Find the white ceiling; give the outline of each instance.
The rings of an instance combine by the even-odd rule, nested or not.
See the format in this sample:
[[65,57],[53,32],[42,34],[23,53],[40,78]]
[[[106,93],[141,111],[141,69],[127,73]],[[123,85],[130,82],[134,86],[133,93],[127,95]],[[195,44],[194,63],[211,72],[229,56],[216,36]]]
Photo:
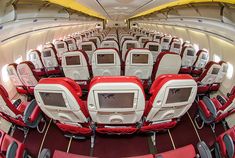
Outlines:
[[117,21],[123,20],[127,19],[132,16],[147,10],[158,6],[164,4],[174,1],[177,1],[175,0],[75,0],[78,2],[95,11],[106,17],[109,19]]

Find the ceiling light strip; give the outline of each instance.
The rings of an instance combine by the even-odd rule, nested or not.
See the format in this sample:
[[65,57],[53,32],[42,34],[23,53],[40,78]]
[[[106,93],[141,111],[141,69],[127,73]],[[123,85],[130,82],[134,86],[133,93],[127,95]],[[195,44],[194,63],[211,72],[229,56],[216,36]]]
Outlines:
[[235,4],[235,1],[233,0],[176,0],[178,1],[169,2],[171,3],[164,4],[148,10],[138,14],[130,18],[134,18],[142,16],[158,11],[166,8],[173,7],[179,5],[184,5],[192,3],[210,2],[217,2],[226,3]]
[[52,3],[60,5],[65,7],[68,8],[82,12],[88,15],[103,19],[107,19],[101,15],[100,14],[96,12],[91,9],[90,9],[74,0],[46,0]]

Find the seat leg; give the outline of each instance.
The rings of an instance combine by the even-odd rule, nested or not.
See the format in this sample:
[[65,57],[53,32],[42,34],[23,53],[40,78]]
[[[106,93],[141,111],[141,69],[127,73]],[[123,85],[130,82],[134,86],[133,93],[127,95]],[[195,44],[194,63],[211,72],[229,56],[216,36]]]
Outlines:
[[156,132],[153,132],[151,136],[151,140],[154,146],[156,146]]
[[91,147],[93,150],[95,143],[95,132],[91,137]]
[[29,128],[23,128],[24,136],[24,142],[26,140],[29,130]]
[[195,126],[196,126],[198,130],[199,128],[199,130],[203,128],[204,126],[204,122],[203,120],[201,125],[198,124],[197,119],[200,117],[198,113],[194,119]]

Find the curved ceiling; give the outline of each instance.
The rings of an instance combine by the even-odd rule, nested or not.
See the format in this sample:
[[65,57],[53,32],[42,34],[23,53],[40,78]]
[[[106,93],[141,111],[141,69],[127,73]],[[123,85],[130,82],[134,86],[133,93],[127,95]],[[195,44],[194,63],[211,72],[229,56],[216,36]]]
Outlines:
[[127,19],[145,15],[154,12],[168,7],[172,7],[177,5],[181,5],[185,4],[203,2],[223,2],[235,4],[235,0],[48,0],[49,2],[58,4],[63,6],[69,8],[80,11],[92,16],[99,17],[99,18],[112,20],[119,21]]

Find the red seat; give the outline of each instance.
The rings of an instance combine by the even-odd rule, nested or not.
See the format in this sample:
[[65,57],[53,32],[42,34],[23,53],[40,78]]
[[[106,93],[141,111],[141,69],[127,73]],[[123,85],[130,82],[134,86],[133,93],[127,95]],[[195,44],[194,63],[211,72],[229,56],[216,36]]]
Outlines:
[[46,79],[41,79],[37,86],[36,86],[34,91],[35,93],[35,98],[42,111],[49,117],[53,119],[58,127],[63,131],[67,133],[77,134],[84,136],[90,136],[92,132],[89,122],[89,115],[86,104],[82,101],[80,97],[82,96],[82,91],[79,85],[73,80],[69,78],[44,78]]
[[160,75],[153,83],[149,91],[151,95],[150,100],[149,100],[144,113],[145,121],[141,130],[143,132],[154,131],[158,131],[168,129],[174,127],[179,119],[186,113],[191,106],[194,101],[195,97],[196,97],[197,87],[196,83],[190,75],[178,75],[174,74],[172,75]]
[[218,158],[235,158],[234,150],[235,150],[234,146],[235,138],[235,126],[231,128],[218,136],[216,140],[215,147],[215,157]]
[[198,94],[205,93],[209,92],[210,88],[210,87],[215,81],[218,76],[219,72],[221,69],[221,68],[220,64],[219,64],[215,62],[211,61],[206,64],[208,65],[206,65],[204,70],[198,78],[195,78],[195,80],[198,84]]
[[191,74],[192,68],[193,70],[193,65],[196,59],[196,53],[195,48],[191,45],[186,45],[188,46],[184,46],[181,51],[182,64],[181,65],[180,73],[185,74]]
[[181,62],[181,58],[178,54],[166,51],[167,52],[162,52],[159,54],[153,67],[153,69],[151,77],[152,83],[159,75],[164,74],[178,74],[179,70],[180,72]]
[[20,94],[29,94],[26,87],[22,82],[19,77],[18,73],[17,72],[17,64],[15,63],[11,63],[13,64],[9,64],[7,67],[7,71],[10,79],[13,84],[16,88],[17,92]]
[[29,93],[32,95],[34,94],[34,88],[37,84],[40,79],[40,78],[35,71],[35,68],[32,62],[28,61],[24,61],[26,62],[21,62],[21,63],[17,65],[17,72],[21,80],[26,87]]
[[118,76],[112,77],[97,77],[93,78],[91,82],[87,101],[88,108],[91,118],[97,125],[96,132],[100,133],[113,134],[131,134],[135,133],[138,129],[140,125],[138,125],[141,121],[145,106],[145,101],[144,90],[141,82],[138,78],[134,77]]
[[193,65],[193,71],[192,69],[191,73],[193,76],[197,76],[201,75],[201,72],[202,74],[204,68],[209,60],[209,52],[207,50],[201,49],[203,50],[199,50],[196,55],[197,57]]
[[45,68],[45,70],[48,76],[53,75],[61,75],[62,71],[61,73],[60,66],[60,61],[58,57],[57,58],[57,53],[54,47],[44,47],[41,53],[41,57],[43,64]]
[[[231,94],[233,95],[230,95],[227,101],[223,104],[217,99],[219,98],[213,98],[211,99],[205,96],[203,99],[198,102],[199,114],[200,118],[202,119],[204,123],[209,124],[213,124],[221,121],[228,116],[234,113],[235,111],[235,94]],[[203,126],[199,127],[202,128]]]
[[0,157],[5,158],[21,158],[29,156],[26,151],[25,146],[24,144],[15,139],[4,132],[0,130]]
[[13,104],[9,98],[8,94],[4,87],[1,84],[0,86],[0,100],[1,104],[0,109],[0,114],[3,118],[12,123],[18,126],[20,126],[32,128],[36,128],[41,120],[42,118],[42,114],[40,109],[35,100],[34,100],[30,102],[25,102],[18,100],[14,103]]
[[218,91],[220,87],[220,86],[224,80],[228,70],[228,64],[224,61],[220,61],[219,63],[221,66],[221,68],[218,74],[216,80],[215,78],[215,82],[211,85],[210,90],[211,91]]
[[35,72],[37,76],[45,76],[46,74],[45,69],[42,62],[41,57],[41,53],[37,50],[33,50],[27,53],[27,60],[32,62],[33,63],[35,67],[34,72]]

